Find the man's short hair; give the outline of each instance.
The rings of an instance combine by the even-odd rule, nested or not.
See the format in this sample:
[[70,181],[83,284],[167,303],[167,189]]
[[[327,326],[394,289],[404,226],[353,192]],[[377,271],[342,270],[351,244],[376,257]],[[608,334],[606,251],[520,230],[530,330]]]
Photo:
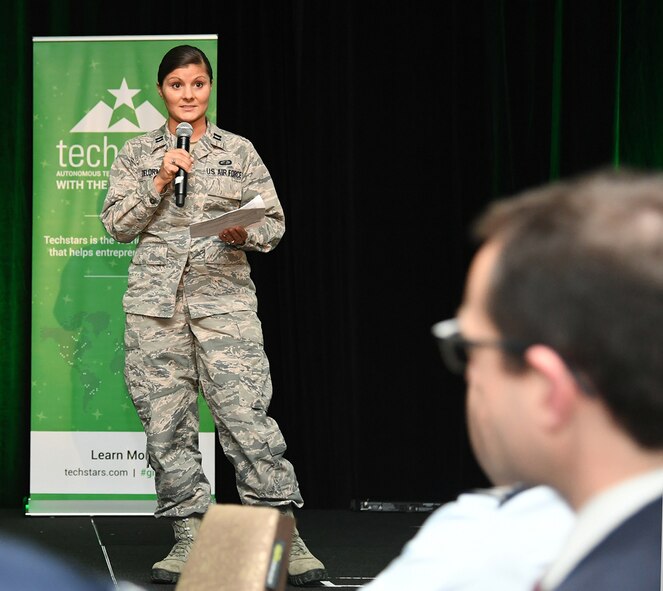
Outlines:
[[495,241],[502,245],[487,297],[487,312],[504,337],[547,345],[557,351],[577,377],[587,395],[600,397],[623,429],[644,448],[663,448],[663,174],[630,170],[600,171],[555,183],[492,203],[474,225],[474,235],[480,241]]

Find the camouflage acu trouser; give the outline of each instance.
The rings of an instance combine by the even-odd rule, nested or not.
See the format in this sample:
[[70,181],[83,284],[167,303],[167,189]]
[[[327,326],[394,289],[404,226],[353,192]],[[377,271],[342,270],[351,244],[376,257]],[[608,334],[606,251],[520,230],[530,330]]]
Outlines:
[[268,361],[264,351],[260,321],[253,311],[243,311],[196,319],[189,319],[185,303],[179,296],[174,318],[157,318],[127,314],[125,337],[126,358],[125,367],[126,383],[147,435],[147,452],[154,471],[158,502],[155,516],[175,517],[204,512],[210,503],[210,485],[202,470],[198,439],[199,421],[197,401],[199,386],[215,421],[221,446],[235,468],[238,491],[243,504],[280,505],[290,501],[299,506],[303,504],[293,467],[283,456],[286,445],[277,423],[267,415],[272,389]]

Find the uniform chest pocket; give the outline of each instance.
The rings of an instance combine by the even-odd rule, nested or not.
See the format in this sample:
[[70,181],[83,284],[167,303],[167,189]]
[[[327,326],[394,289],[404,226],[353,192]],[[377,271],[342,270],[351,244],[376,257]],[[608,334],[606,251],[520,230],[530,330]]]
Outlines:
[[205,263],[212,266],[241,265],[246,262],[246,256],[244,252],[240,250],[221,246],[217,243],[207,246],[205,252]]
[[222,213],[237,209],[241,206],[242,192],[242,186],[241,182],[225,177],[210,180],[207,193],[205,210],[210,212],[217,213]]

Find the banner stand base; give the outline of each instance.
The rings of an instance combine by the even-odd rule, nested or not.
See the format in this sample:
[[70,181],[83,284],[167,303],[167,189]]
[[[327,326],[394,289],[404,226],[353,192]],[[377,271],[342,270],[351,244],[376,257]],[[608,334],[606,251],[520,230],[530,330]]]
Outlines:
[[153,516],[156,509],[156,500],[53,500],[29,499],[26,508],[26,515],[31,516],[86,516],[90,515],[115,516]]

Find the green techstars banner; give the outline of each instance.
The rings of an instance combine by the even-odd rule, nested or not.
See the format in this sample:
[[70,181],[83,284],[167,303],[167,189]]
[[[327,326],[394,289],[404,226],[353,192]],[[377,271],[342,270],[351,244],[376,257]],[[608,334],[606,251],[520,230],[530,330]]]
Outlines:
[[[30,497],[26,511],[31,514],[151,514],[155,509],[154,474],[147,464],[143,429],[125,387],[123,373],[124,362],[122,297],[127,285],[127,270],[135,245],[116,243],[106,232],[98,217],[108,186],[109,167],[127,139],[163,125],[167,114],[156,89],[157,70],[162,57],[172,47],[182,44],[196,45],[207,54],[216,72],[217,35],[198,36],[33,38],[34,79],[33,152],[32,324],[31,436]],[[214,487],[214,425],[205,405],[201,403],[201,447],[206,475]],[[216,96],[211,95],[209,117],[215,121]]]

